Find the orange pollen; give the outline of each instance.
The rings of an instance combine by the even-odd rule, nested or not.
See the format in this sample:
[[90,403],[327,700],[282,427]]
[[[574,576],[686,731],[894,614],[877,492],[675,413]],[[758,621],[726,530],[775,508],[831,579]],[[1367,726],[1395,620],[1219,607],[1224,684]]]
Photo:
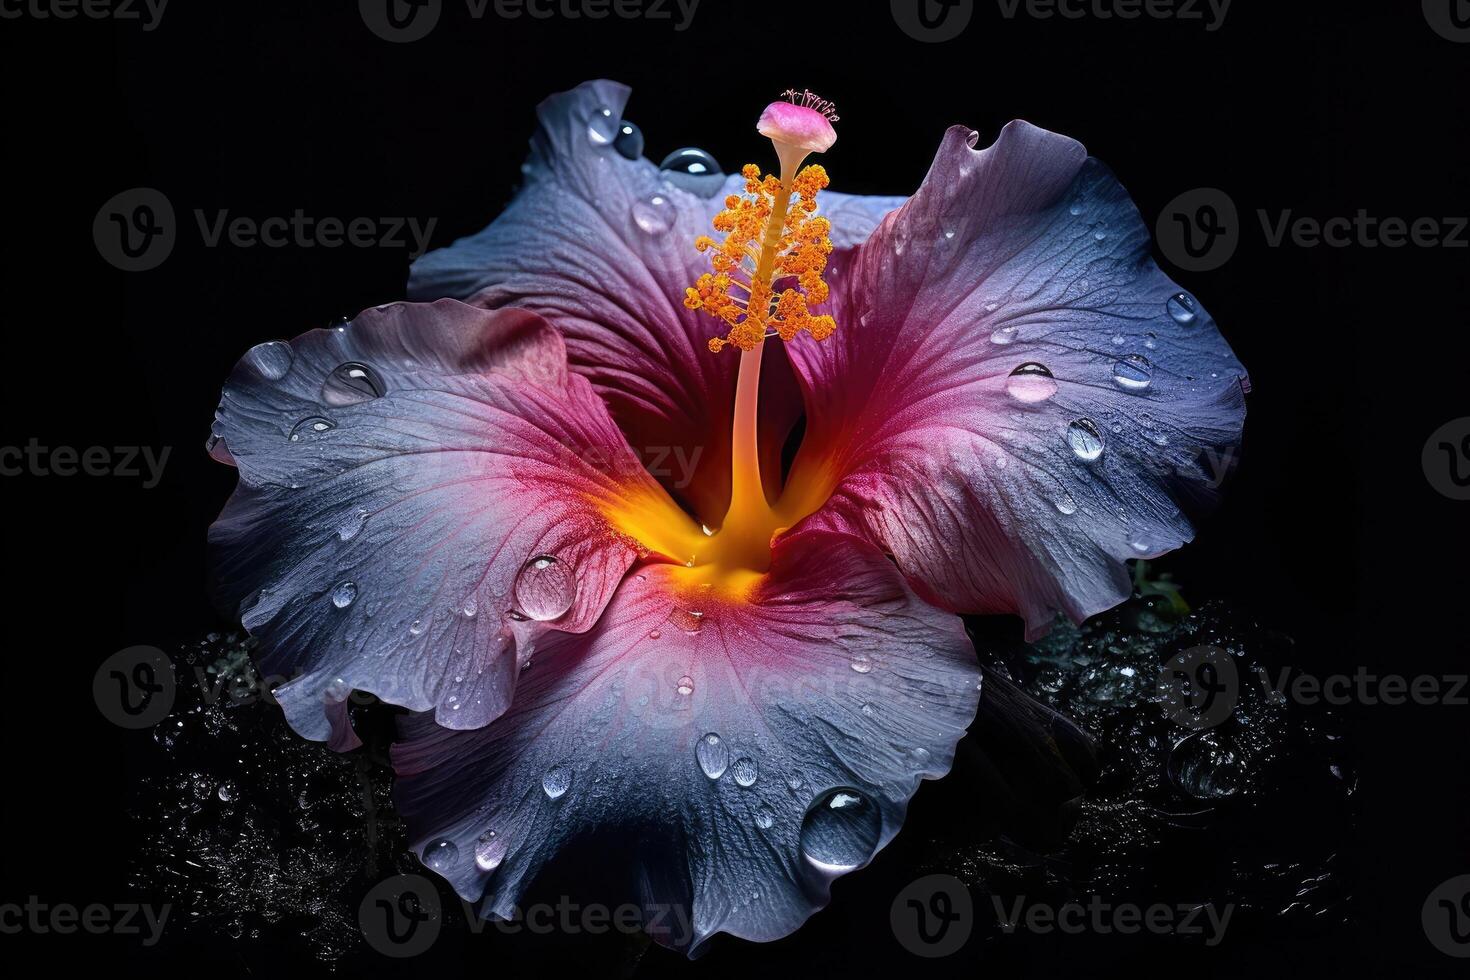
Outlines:
[[[718,352],[728,344],[749,352],[771,335],[789,342],[805,331],[819,341],[831,335],[837,326],[831,315],[814,315],[810,309],[827,301],[830,291],[823,277],[832,248],[829,220],[816,215],[818,193],[830,184],[825,168],[815,164],[804,167],[789,181],[762,172],[754,163],[744,166],[745,193],[729,195],[712,223],[715,231],[725,235],[722,241],[702,235],[693,244],[701,254],[709,253],[712,270],[686,290],[685,306],[720,320],[726,332],[709,340],[710,351]],[[777,292],[774,284],[779,280],[794,280]]]

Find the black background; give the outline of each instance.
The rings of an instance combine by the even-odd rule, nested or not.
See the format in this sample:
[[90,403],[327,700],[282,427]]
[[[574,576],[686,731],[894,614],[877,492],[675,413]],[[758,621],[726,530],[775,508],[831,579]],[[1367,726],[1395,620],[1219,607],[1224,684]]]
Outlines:
[[[90,698],[91,677],[103,657],[130,644],[170,645],[228,625],[204,594],[205,530],[233,486],[234,474],[202,450],[221,381],[245,349],[404,295],[407,249],[204,248],[192,210],[271,215],[436,217],[435,248],[485,225],[510,198],[540,98],[589,78],[614,77],[635,89],[626,114],[643,128],[650,157],[699,144],[731,170],[766,153],[751,126],[758,109],[787,87],[811,87],[841,106],[840,141],[824,161],[840,191],[909,194],[922,177],[947,124],[965,123],[990,138],[1016,117],[1077,137],[1117,172],[1150,222],[1173,196],[1198,186],[1224,188],[1243,213],[1244,243],[1223,269],[1193,276],[1162,264],[1209,308],[1253,377],[1243,465],[1195,542],[1163,563],[1195,598],[1229,598],[1297,639],[1300,665],[1311,672],[1465,673],[1467,505],[1442,498],[1425,480],[1419,452],[1438,425],[1469,413],[1466,249],[1268,248],[1256,209],[1310,216],[1440,217],[1470,213],[1465,111],[1470,47],[1437,37],[1415,3],[1303,4],[1238,0],[1217,32],[1199,22],[1006,19],[984,0],[959,40],[923,45],[899,31],[885,3],[702,2],[687,32],[664,20],[473,19],[453,0],[427,40],[391,45],[367,31],[354,3],[173,2],[154,32],[124,21],[2,19],[6,146],[4,445],[172,447],[161,486],[115,477],[4,477],[8,683],[0,900],[124,901],[123,801],[144,734],[119,732],[100,717]],[[1466,708],[1362,705],[1351,713],[1361,762],[1358,921],[1344,934],[1265,949],[1181,950],[1133,940],[1077,966],[1086,975],[1125,967],[1280,976],[1311,966],[1375,963],[1419,974],[1454,966],[1424,940],[1419,908],[1434,885],[1469,870]],[[864,887],[861,873],[837,887],[834,905],[784,944],[735,949],[691,966],[655,949],[650,973],[745,972],[780,967],[907,970],[1027,972],[1027,958],[1001,951],[931,964],[909,958],[886,931],[888,893]],[[92,218],[111,195],[139,185],[163,190],[180,214],[180,243],[160,269],[128,275],[103,262],[92,242]],[[0,937],[56,959],[127,952],[114,968],[155,974],[175,970],[114,938]],[[464,959],[419,966],[469,975],[498,969],[485,944]],[[241,970],[224,943],[208,968],[229,976]]]

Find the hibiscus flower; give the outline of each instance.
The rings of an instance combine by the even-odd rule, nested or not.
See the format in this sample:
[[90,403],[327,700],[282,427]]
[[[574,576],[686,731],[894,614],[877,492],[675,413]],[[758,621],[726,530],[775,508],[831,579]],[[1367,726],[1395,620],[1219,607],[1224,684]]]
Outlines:
[[227,380],[210,443],[214,456],[239,468],[239,486],[212,531],[219,594],[257,638],[262,672],[292,678],[274,693],[301,735],[353,748],[346,696],[357,689],[411,710],[394,753],[397,800],[421,859],[488,915],[509,917],[531,880],[562,849],[595,833],[620,833],[644,909],[687,909],[689,930],[664,929],[657,937],[694,951],[718,931],[760,941],[786,936],[825,903],[833,879],[865,864],[896,834],[920,781],[945,775],[982,699],[982,679],[959,613],[1019,614],[1034,638],[1063,614],[1079,621],[1130,595],[1126,559],[1161,556],[1192,537],[1189,514],[1210,503],[1243,426],[1246,374],[1204,310],[1154,265],[1144,224],[1119,182],[1076,141],[1015,121],[986,149],[966,127],[947,131],[928,176],[909,200],[828,193],[826,170],[804,162],[836,140],[833,108],[805,92],[768,107],[758,128],[774,142],[779,170],[722,177],[706,155],[686,150],[661,168],[642,158],[639,131],[621,119],[628,89],[598,80],[544,102],[520,194],[489,228],[415,264],[409,302],[370,309],[346,325],[252,348]]

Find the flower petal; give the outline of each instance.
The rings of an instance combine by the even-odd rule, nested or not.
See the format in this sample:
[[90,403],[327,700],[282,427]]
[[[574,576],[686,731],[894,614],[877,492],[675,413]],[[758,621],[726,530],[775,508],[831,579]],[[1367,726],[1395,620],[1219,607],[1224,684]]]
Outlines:
[[213,453],[239,467],[240,485],[211,530],[217,593],[259,640],[261,671],[291,681],[276,691],[293,726],[305,736],[351,747],[342,701],[353,688],[417,710],[435,709],[440,723],[454,728],[482,726],[504,710],[529,645],[541,629],[584,630],[593,624],[639,549],[607,527],[600,501],[664,508],[671,519],[687,520],[648,478],[586,381],[567,372],[561,338],[542,318],[523,310],[486,311],[448,300],[429,305],[395,304],[365,312],[349,325],[254,347],[227,381],[214,426]]
[[1117,179],[1072,140],[1016,121],[987,150],[971,150],[967,129],[950,129],[922,189],[858,248],[836,257],[832,305],[841,327],[831,341],[793,345],[790,353],[807,401],[807,436],[792,472],[792,485],[810,500],[833,496],[814,522],[863,534],[890,552],[927,597],[957,612],[1019,612],[1033,637],[1045,631],[1059,610],[1079,620],[1123,600],[1130,588],[1122,559],[1160,555],[1192,538],[1192,525],[1179,507],[1208,502],[1234,455],[1244,417],[1245,372],[1207,315],[1152,263],[1147,230]]
[[654,566],[624,582],[595,631],[544,644],[504,718],[479,732],[449,733],[424,718],[411,721],[394,753],[398,807],[410,824],[413,845],[468,901],[483,897],[486,917],[508,917],[533,877],[565,845],[587,832],[630,833],[643,845],[631,863],[646,905],[692,911],[692,936],[651,929],[660,941],[694,950],[717,931],[761,941],[786,936],[826,902],[832,879],[863,865],[896,833],[920,780],[944,775],[979,701],[979,671],[960,620],[919,601],[881,554],[852,537],[807,531],[780,543],[771,572],[748,602],[708,599],[694,618],[679,566]]
[[[411,298],[455,297],[486,307],[518,305],[540,312],[565,335],[571,368],[590,379],[652,474],[713,527],[723,518],[729,502],[731,417],[738,357],[711,355],[706,342],[717,333],[711,321],[682,305],[685,292],[710,265],[694,247],[696,237],[708,234],[726,195],[743,191],[744,179],[734,174],[709,198],[677,186],[648,159],[626,159],[609,137],[631,93],[624,84],[596,80],[547,99],[538,109],[539,121],[521,192],[489,227],[415,262],[408,287]],[[799,394],[783,363],[773,360],[762,384],[761,443],[767,478],[778,478],[781,447],[801,411]],[[823,195],[838,246],[859,241],[898,200]]]

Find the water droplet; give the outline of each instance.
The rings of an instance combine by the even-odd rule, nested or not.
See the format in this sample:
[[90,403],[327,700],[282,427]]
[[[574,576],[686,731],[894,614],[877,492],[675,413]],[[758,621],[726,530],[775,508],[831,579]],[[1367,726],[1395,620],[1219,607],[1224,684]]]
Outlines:
[[676,683],[676,691],[681,695],[687,696],[692,694],[694,690],[694,681],[690,676],[685,675],[680,677]]
[[340,609],[347,608],[357,599],[358,589],[355,583],[351,581],[343,581],[334,588],[331,594],[331,600],[334,606]]
[[665,234],[672,226],[675,219],[674,209],[668,198],[661,194],[655,193],[634,202],[632,209],[632,215],[635,223],[644,233],[655,236]]
[[507,848],[505,842],[493,831],[487,831],[478,838],[475,848],[475,858],[476,866],[481,870],[486,872],[495,870],[503,861]]
[[661,638],[661,631],[657,629],[653,629],[649,635],[650,639],[656,640]]
[[1008,345],[1014,342],[1017,338],[1019,331],[1017,327],[1013,326],[1007,326],[996,329],[991,335],[991,342],[997,345]]
[[386,389],[376,372],[369,366],[356,362],[348,362],[337,367],[328,376],[322,387],[321,394],[325,404],[339,407],[352,405],[382,397]]
[[473,618],[476,616],[478,609],[477,597],[473,594],[466,598],[462,606],[462,613],[467,618]]
[[1181,325],[1188,325],[1193,323],[1197,317],[1197,306],[1194,299],[1189,294],[1181,292],[1171,297],[1166,304],[1166,309],[1173,320]]
[[1147,541],[1141,537],[1134,536],[1130,541],[1130,546],[1133,551],[1141,555],[1145,554],[1151,550],[1151,547]]
[[1099,242],[1104,241],[1107,237],[1107,231],[1099,225],[1093,229],[1093,236],[1095,240]]
[[218,798],[223,802],[230,802],[234,800],[237,794],[237,790],[233,783],[227,781],[219,784],[217,791]]
[[698,148],[686,147],[675,151],[667,156],[660,165],[661,176],[676,187],[704,198],[711,198],[720,191],[725,181],[725,177],[717,161],[707,152]]
[[874,668],[871,660],[866,654],[858,654],[852,660],[850,664],[852,670],[861,674],[867,674]]
[[756,762],[748,757],[740,757],[731,767],[732,776],[738,785],[745,787],[751,786],[757,781],[758,769]]
[[568,769],[563,766],[556,766],[551,769],[543,776],[542,787],[547,796],[551,799],[557,799],[564,795],[570,787],[571,775]]
[[1055,508],[1062,514],[1069,516],[1076,513],[1078,508],[1074,499],[1068,494],[1064,492],[1054,501]]
[[350,541],[361,532],[368,518],[368,512],[364,509],[357,509],[342,520],[336,530],[337,537],[344,542]]
[[1082,204],[1079,202],[1075,202],[1070,206],[1069,211],[1070,215],[1074,216],[1078,216],[1082,214],[1083,208]]
[[1145,334],[1144,347],[1148,350],[1155,350],[1157,347],[1157,335],[1152,332]]
[[294,353],[289,344],[281,341],[273,341],[257,345],[249,350],[243,359],[261,375],[268,380],[277,381],[285,377],[293,363]]
[[978,145],[981,134],[976,130],[972,130],[967,134],[966,141],[967,146],[971,149],[975,149]]
[[1013,398],[1023,403],[1030,404],[1044,402],[1056,394],[1058,387],[1050,370],[1040,363],[1028,362],[1015,368],[1006,382],[1007,393]]
[[701,770],[709,779],[718,779],[725,771],[729,763],[729,750],[718,734],[708,733],[700,738],[695,748],[696,760]]
[[418,636],[424,632],[424,625],[421,620],[415,619],[410,625],[408,629],[409,635]]
[[1166,767],[1169,779],[1183,792],[1200,799],[1216,799],[1236,795],[1249,785],[1249,774],[1246,760],[1229,738],[1214,729],[1191,734],[1179,741],[1170,752]]
[[856,790],[838,789],[829,792],[807,812],[801,828],[800,847],[807,860],[820,870],[830,873],[840,873],[854,869],[868,860],[876,850],[882,832],[882,817],[879,809]]
[[1129,391],[1138,392],[1149,388],[1152,376],[1152,365],[1144,356],[1137,354],[1130,354],[1114,364],[1113,371],[1113,379],[1118,386]]
[[335,423],[322,417],[309,417],[297,423],[290,432],[289,437],[291,442],[309,441],[317,437],[321,434],[335,428]]
[[595,110],[589,118],[588,123],[588,138],[593,145],[600,147],[612,144],[618,135],[618,118],[609,107],[604,106]]
[[351,685],[341,677],[336,677],[324,689],[324,699],[331,702],[341,702],[346,700],[351,692]]
[[575,600],[577,587],[570,568],[550,555],[541,555],[531,559],[522,569],[514,585],[515,600],[520,611],[529,618],[543,622],[559,618],[571,608]]
[[450,840],[442,838],[427,844],[423,852],[423,862],[425,866],[441,874],[445,874],[452,870],[459,860],[459,854],[457,846]]
[[688,634],[692,635],[700,632],[702,628],[704,612],[696,610],[687,610],[675,607],[668,616],[667,622]]
[[1104,446],[1103,438],[1096,426],[1090,419],[1082,418],[1070,424],[1067,433],[1067,441],[1077,457],[1085,462],[1095,462],[1103,454]]
[[861,712],[865,715],[870,717],[876,715],[877,711],[876,707],[871,703],[863,703],[860,707]]
[[644,138],[639,127],[624,118],[618,125],[616,135],[614,139],[614,147],[620,155],[629,160],[636,160],[641,157],[644,149]]
[[762,807],[757,810],[755,817],[755,821],[758,827],[762,829],[768,829],[774,824],[775,816],[774,812],[768,807]]

